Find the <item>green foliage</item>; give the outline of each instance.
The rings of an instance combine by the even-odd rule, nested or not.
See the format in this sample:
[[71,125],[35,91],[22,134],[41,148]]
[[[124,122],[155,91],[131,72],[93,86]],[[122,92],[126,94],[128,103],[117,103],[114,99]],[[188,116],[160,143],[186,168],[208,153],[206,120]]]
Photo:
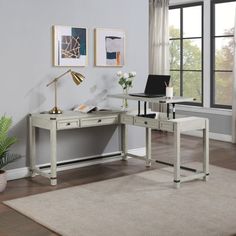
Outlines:
[[136,72],[124,73],[123,74],[121,71],[117,72],[117,76],[119,77],[119,82],[118,80],[119,86],[120,84],[124,91],[125,90],[126,90],[132,87],[133,85],[133,79],[136,75]]
[[123,89],[126,89],[132,87],[132,80],[128,80],[124,78],[120,78],[118,83],[122,86]]
[[[232,71],[233,69],[234,57],[234,43],[233,36],[230,36],[231,37],[227,37],[220,39],[216,39],[216,43],[215,64],[215,69],[218,70]],[[232,89],[233,77],[233,73],[231,72],[216,72],[215,75],[215,103],[217,104],[228,105],[232,105],[232,96],[233,92]],[[234,28],[227,30],[225,30],[224,35],[225,35],[229,36],[234,34]],[[220,46],[217,47],[217,43],[220,43]]]
[[0,119],[0,169],[7,165],[20,157],[20,155],[14,154],[10,154],[9,152],[9,148],[17,141],[15,137],[9,137],[8,134],[9,129],[12,124],[12,119],[8,117],[4,116],[3,115]]
[[[201,70],[202,59],[201,58],[202,54],[200,44],[200,40],[183,39],[183,69],[188,71],[183,71],[183,85],[183,96],[194,97],[197,102],[201,102],[201,98],[202,92],[201,76],[200,72],[190,70]],[[233,37],[226,37],[222,39],[217,39],[216,43],[215,62],[215,70],[227,70],[231,71],[233,69],[234,55],[234,48]],[[215,72],[215,101],[217,104],[230,105],[232,104],[232,86],[233,76],[232,72]],[[176,39],[180,37],[180,31],[172,26],[170,29],[170,38],[173,40],[170,40],[170,68],[173,70],[180,70],[180,39]],[[179,71],[171,71],[171,80],[174,87],[174,94],[178,96],[180,93],[180,75]],[[226,36],[233,35],[234,30],[233,28],[225,31]]]
[[[202,92],[201,85],[201,76],[200,72],[192,71],[190,70],[201,70],[201,53],[200,40],[183,39],[183,56],[182,60],[183,66],[183,70],[187,70],[183,72],[183,85],[182,83],[183,89],[183,94],[180,94],[180,75],[179,71],[171,71],[171,81],[173,85],[174,89],[174,93],[176,96],[183,95],[181,96],[191,97],[195,98],[197,102],[201,102],[201,96]],[[170,41],[170,68],[173,70],[180,70],[180,40],[174,38],[179,38],[180,34],[179,29],[173,28],[175,27],[170,27],[170,35],[173,40]]]

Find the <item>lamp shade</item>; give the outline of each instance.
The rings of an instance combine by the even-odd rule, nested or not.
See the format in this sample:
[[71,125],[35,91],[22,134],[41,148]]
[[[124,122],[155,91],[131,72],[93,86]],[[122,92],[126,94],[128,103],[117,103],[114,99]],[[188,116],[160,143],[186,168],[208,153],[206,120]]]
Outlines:
[[78,85],[82,82],[84,82],[82,81],[86,78],[81,74],[73,71],[71,71],[71,75],[73,79],[73,81],[74,81],[76,85]]

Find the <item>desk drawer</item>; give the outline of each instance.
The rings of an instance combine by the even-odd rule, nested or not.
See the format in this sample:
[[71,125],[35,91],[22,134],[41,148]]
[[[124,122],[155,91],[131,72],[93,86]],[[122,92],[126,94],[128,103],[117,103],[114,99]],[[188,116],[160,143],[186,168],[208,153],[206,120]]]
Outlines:
[[159,123],[157,119],[153,119],[144,117],[135,117],[134,120],[134,125],[145,127],[149,128],[158,129],[159,129]]
[[63,121],[58,121],[57,124],[57,128],[58,130],[67,129],[79,128],[79,120],[61,120]]
[[130,115],[123,115],[123,113],[120,117],[120,123],[125,124],[133,125],[134,119],[134,117]]
[[164,121],[160,121],[160,130],[172,132],[174,131],[174,124],[172,122]]
[[115,117],[109,117],[93,118],[87,118],[81,119],[81,127],[99,126],[105,125],[116,124],[118,120],[117,116],[113,116]]

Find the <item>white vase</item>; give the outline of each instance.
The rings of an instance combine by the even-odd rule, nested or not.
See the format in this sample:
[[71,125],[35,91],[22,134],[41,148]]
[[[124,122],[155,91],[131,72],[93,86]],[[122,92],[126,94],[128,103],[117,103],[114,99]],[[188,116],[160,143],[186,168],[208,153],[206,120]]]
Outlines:
[[5,190],[7,182],[7,175],[5,171],[1,170],[0,171],[0,192],[3,192]]

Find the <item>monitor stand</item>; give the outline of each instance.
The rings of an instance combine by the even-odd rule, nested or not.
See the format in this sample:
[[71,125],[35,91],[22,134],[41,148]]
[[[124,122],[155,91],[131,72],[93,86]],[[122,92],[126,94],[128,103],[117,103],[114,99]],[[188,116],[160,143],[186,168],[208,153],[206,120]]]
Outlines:
[[152,118],[155,119],[156,115],[156,113],[148,113],[147,115],[147,103],[145,100],[144,105],[144,114],[140,114],[140,101],[138,101],[138,112],[137,116],[142,117]]

